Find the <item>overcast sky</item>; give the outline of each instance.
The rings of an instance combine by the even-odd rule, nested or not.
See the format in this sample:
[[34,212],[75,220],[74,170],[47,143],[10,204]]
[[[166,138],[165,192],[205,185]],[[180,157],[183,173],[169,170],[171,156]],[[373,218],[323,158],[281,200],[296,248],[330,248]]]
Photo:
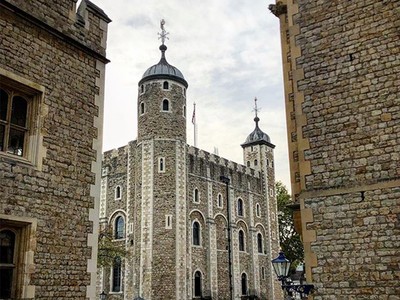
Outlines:
[[166,19],[165,30],[170,33],[166,42],[168,49],[166,53],[167,61],[182,72],[189,85],[187,92],[187,143],[193,146],[193,126],[190,121],[195,101],[198,132],[197,147],[212,153],[218,147],[219,155],[235,162],[243,164],[243,153],[240,145],[255,128],[253,107],[255,97],[258,97],[260,128],[270,136],[272,143],[276,145],[275,152],[275,163],[276,179],[282,181],[290,189],[281,58],[279,28],[279,21],[268,9],[268,5],[275,1],[250,0],[205,0],[201,1],[187,0],[92,0],[95,4],[102,8],[113,21],[109,24],[108,35],[107,57],[112,61],[107,66],[103,149],[108,150],[122,146],[137,138],[137,112],[136,108],[138,83],[146,69],[159,62],[160,57],[158,33],[160,30],[160,19]]

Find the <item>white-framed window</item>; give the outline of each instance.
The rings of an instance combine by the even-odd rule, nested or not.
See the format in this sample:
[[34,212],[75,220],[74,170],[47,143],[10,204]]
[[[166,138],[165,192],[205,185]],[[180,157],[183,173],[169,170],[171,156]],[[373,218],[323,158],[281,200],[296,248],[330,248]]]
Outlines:
[[256,205],[256,215],[257,217],[261,217],[261,210],[260,205],[258,202]]
[[41,136],[40,132],[42,123],[40,119],[43,94],[46,89],[25,79],[0,68],[0,154],[12,159],[30,163],[36,166],[41,166],[41,160],[39,156],[41,144]]
[[125,238],[125,221],[123,216],[117,216],[114,222],[114,239],[121,239]]
[[169,90],[169,82],[168,81],[164,81],[163,84],[163,89],[165,90]]
[[170,103],[168,99],[163,99],[162,104],[162,111],[169,112],[170,110]]
[[122,292],[122,264],[121,259],[118,255],[117,257],[115,257],[113,262],[111,276],[111,292],[118,293],[118,292]]
[[240,198],[238,198],[237,203],[237,214],[238,216],[242,216],[243,218],[244,214],[244,204],[242,199]]
[[193,192],[193,202],[196,203],[200,203],[200,194],[198,189],[196,187]]
[[103,167],[102,170],[102,176],[107,176],[109,171],[109,168],[107,167]]
[[196,220],[192,222],[192,245],[196,246],[200,246],[201,244],[201,227],[200,223]]
[[158,172],[161,173],[165,173],[165,159],[164,157],[160,157],[159,159],[158,157]]
[[223,206],[223,198],[221,194],[219,193],[217,197],[217,207],[222,208]]
[[145,114],[145,103],[143,102],[140,103],[140,109],[139,107],[140,112],[140,116],[141,115]]
[[122,190],[121,186],[117,185],[119,186],[116,186],[115,191],[115,200],[120,200],[122,197]]
[[172,229],[172,215],[166,215],[165,218],[165,229]]

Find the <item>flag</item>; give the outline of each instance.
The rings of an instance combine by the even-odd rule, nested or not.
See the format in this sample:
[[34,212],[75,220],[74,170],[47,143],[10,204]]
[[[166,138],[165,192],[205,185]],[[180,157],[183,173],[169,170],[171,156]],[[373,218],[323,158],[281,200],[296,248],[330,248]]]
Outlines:
[[195,124],[195,120],[196,122],[195,115],[195,111],[196,105],[194,102],[194,107],[192,117],[192,124],[196,125]]

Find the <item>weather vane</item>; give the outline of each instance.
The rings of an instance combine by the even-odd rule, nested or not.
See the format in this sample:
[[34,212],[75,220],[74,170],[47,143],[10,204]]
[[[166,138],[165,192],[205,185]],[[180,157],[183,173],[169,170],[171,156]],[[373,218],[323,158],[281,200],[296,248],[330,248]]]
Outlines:
[[257,117],[257,113],[261,110],[257,107],[257,99],[255,96],[254,102],[254,104],[255,102],[253,111],[255,112],[255,117]]
[[168,31],[167,33],[164,27],[165,23],[165,21],[163,18],[160,22],[161,33],[158,33],[159,37],[160,35],[159,39],[161,39],[163,46],[164,44],[166,39],[170,39],[166,36],[170,33]]

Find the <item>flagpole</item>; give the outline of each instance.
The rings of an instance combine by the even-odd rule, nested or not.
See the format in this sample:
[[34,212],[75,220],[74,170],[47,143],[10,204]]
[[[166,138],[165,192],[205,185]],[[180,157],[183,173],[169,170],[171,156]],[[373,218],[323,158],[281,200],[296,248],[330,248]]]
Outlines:
[[196,102],[195,104],[194,102],[193,107],[194,105],[192,119],[192,123],[194,126],[194,147],[198,148],[197,147],[197,130],[196,117],[195,113],[196,109]]

